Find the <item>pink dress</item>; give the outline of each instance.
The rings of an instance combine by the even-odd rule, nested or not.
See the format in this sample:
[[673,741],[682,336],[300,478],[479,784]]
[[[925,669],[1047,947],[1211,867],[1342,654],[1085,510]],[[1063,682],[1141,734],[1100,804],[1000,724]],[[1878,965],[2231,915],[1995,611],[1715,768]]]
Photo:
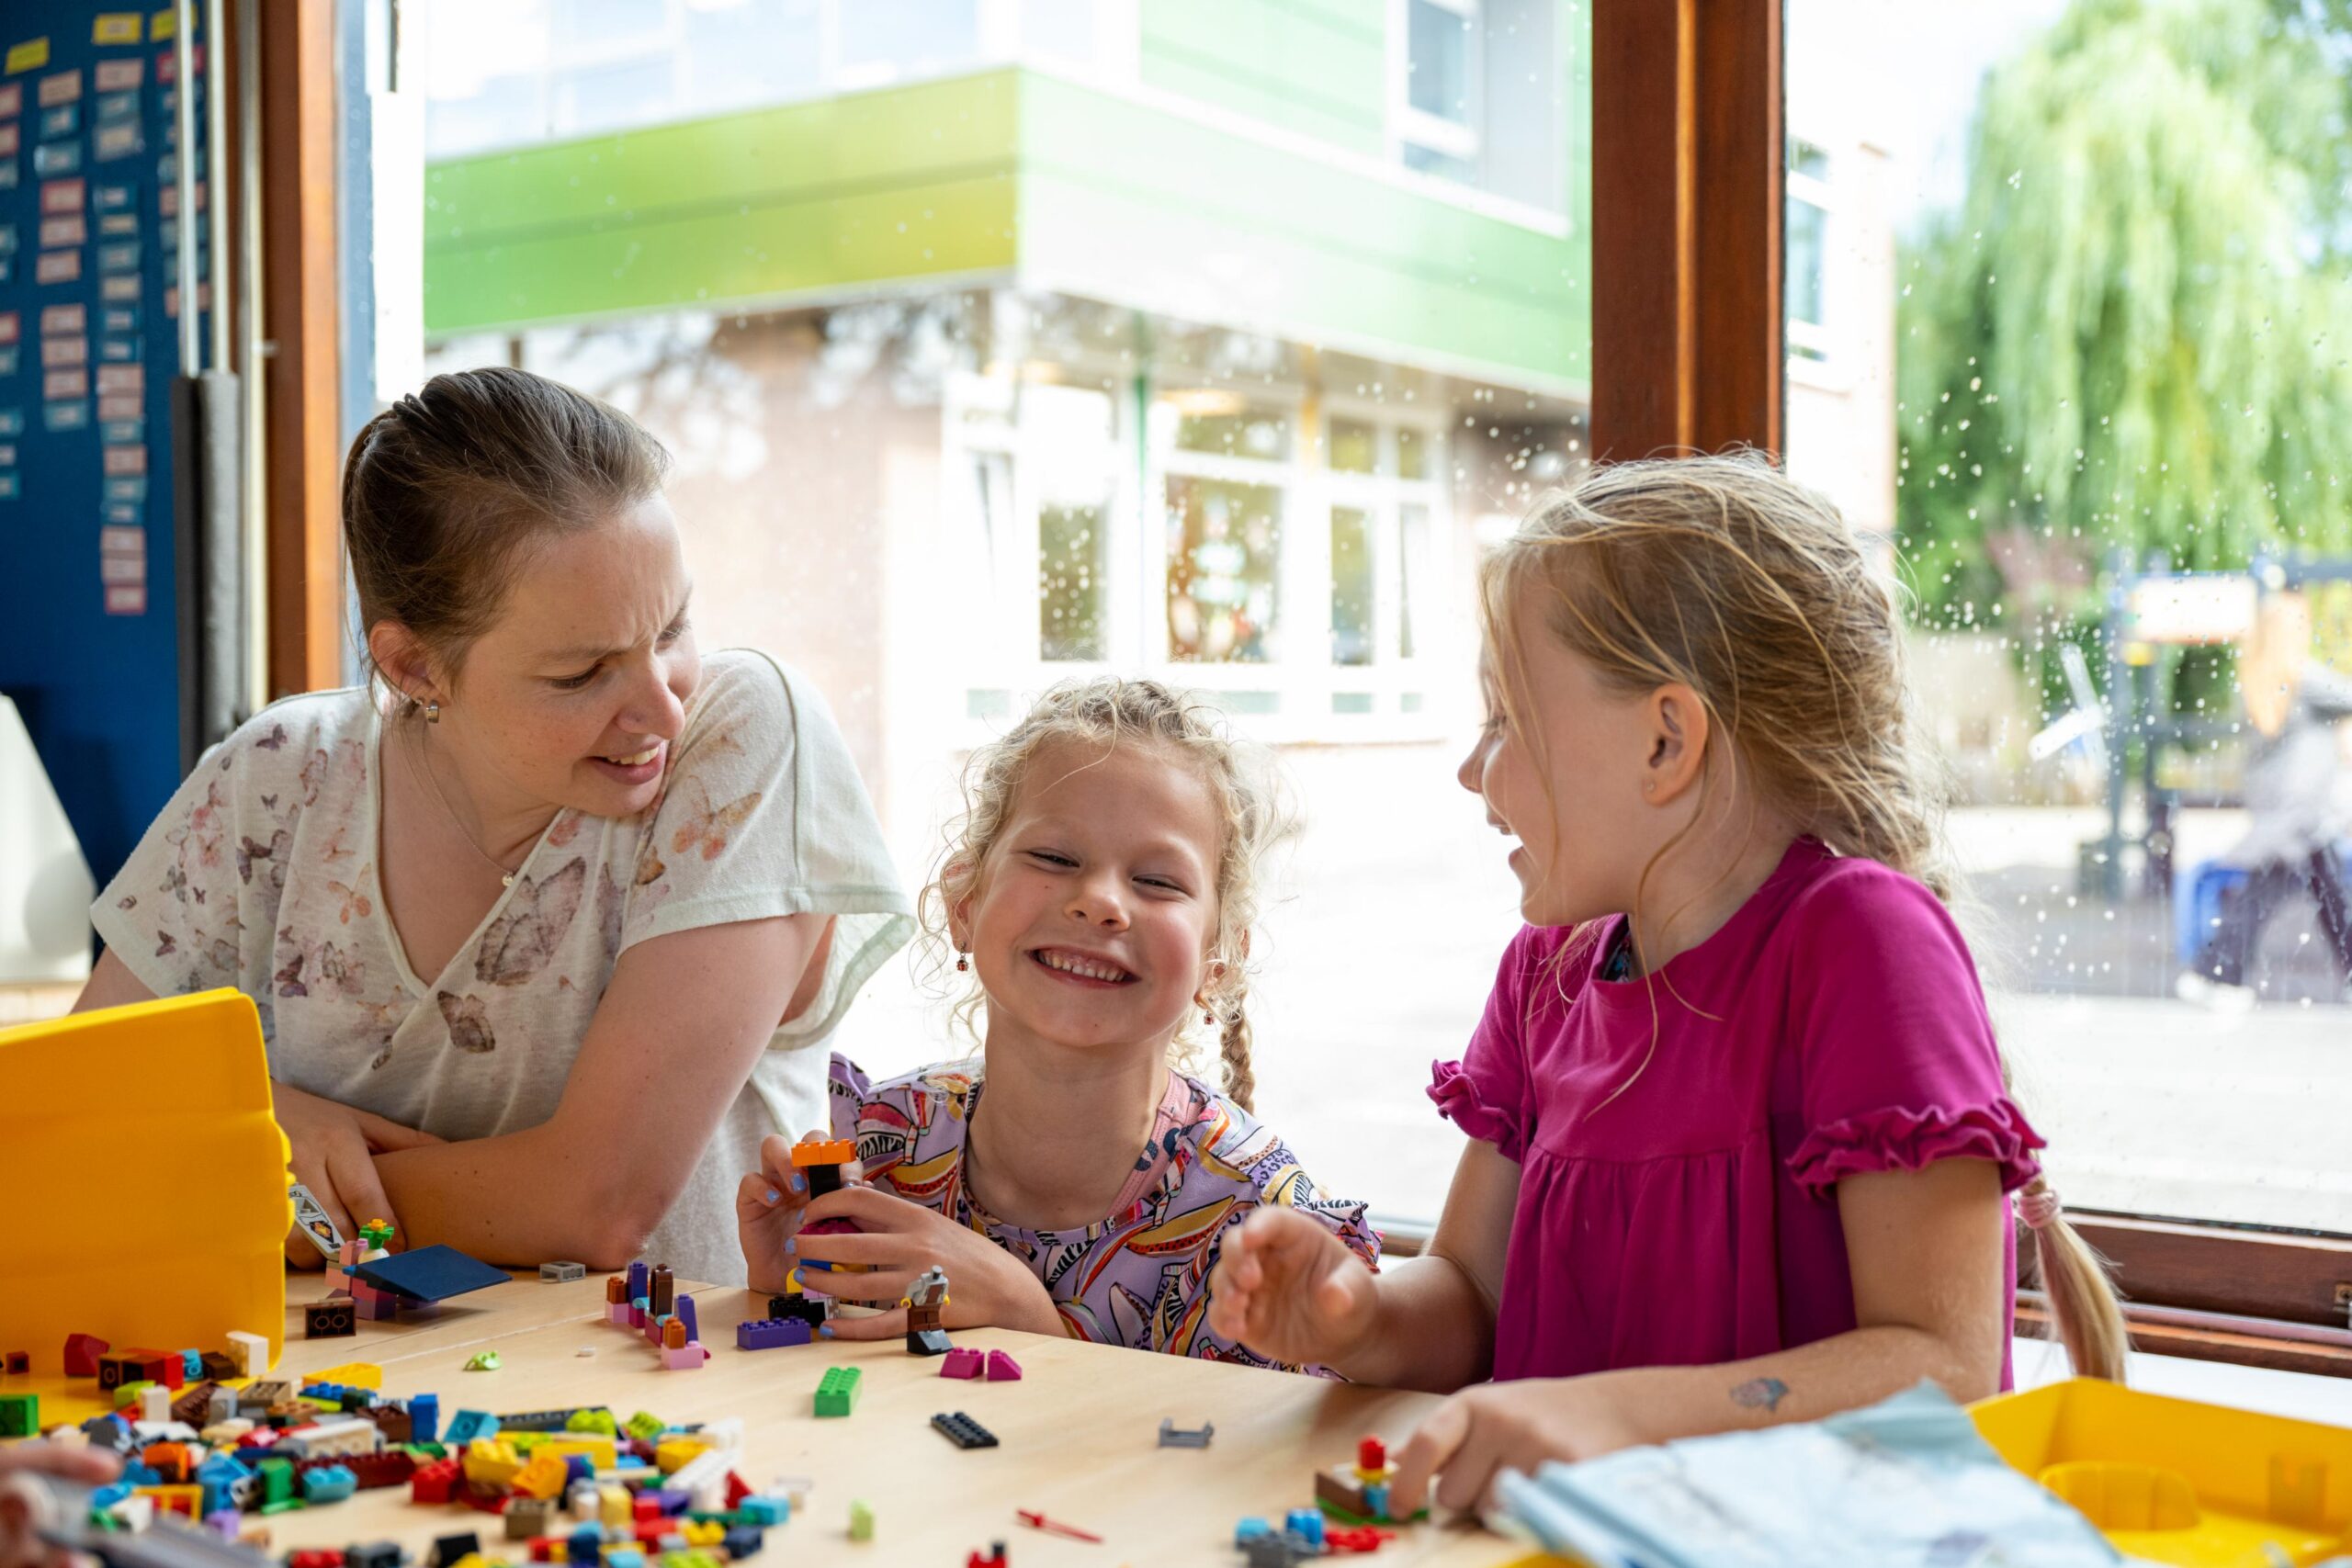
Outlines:
[[[1612,917],[1600,941],[1559,962],[1569,931],[1527,927],[1513,940],[1464,1061],[1436,1064],[1431,1094],[1442,1114],[1523,1167],[1498,1310],[1493,1377],[1566,1376],[1620,1367],[1727,1362],[1806,1344],[1856,1327],[1835,1185],[1844,1177],[1962,1157],[1995,1161],[2006,1192],[2031,1179],[2041,1142],[2007,1094],[1974,963],[1949,915],[1925,886],[1871,860],[1838,857],[1815,840],[1799,840],[1756,894],[1713,937],[1667,964],[1650,984],[1596,977],[1624,921]],[[2005,1226],[2005,1278],[2015,1279],[2015,1231]],[[2005,1331],[2002,1388],[2011,1386]]]

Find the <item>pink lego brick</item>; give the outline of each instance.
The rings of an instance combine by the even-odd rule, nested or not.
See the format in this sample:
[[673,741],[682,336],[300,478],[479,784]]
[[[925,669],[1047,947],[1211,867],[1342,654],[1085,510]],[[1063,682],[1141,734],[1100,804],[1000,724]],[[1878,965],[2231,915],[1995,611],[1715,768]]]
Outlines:
[[698,1341],[689,1341],[685,1347],[663,1349],[662,1353],[662,1365],[667,1370],[689,1370],[700,1368],[708,1358],[708,1350]]
[[956,1348],[948,1350],[942,1359],[939,1376],[945,1378],[971,1380],[981,1378],[984,1362],[982,1353],[975,1348]]
[[1008,1353],[1001,1349],[991,1349],[987,1353],[986,1367],[987,1381],[1020,1381],[1023,1375],[1019,1363]]

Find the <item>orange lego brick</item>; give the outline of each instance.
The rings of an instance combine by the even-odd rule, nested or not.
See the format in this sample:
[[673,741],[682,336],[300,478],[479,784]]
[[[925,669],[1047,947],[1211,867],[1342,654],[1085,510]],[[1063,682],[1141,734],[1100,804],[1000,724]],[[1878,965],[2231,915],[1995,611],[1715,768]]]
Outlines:
[[856,1149],[854,1141],[842,1139],[821,1139],[810,1136],[800,1140],[792,1149],[792,1159],[795,1166],[803,1167],[846,1164],[856,1158]]

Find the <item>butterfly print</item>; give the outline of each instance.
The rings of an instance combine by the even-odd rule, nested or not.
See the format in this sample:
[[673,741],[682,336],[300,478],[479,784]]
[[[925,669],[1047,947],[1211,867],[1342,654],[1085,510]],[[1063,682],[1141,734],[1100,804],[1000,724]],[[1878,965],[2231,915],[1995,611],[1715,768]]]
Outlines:
[[614,880],[609,864],[600,864],[596,897],[602,951],[607,957],[618,954],[623,930],[624,897]]
[[729,832],[748,818],[760,804],[763,792],[753,790],[723,806],[712,807],[707,787],[698,777],[685,781],[693,798],[700,803],[699,810],[690,806],[669,840],[672,852],[686,854],[698,849],[704,861],[713,861],[727,848]]
[[281,998],[294,998],[306,997],[310,994],[302,977],[307,956],[299,951],[274,976],[277,996]]
[[283,725],[274,725],[268,736],[256,739],[254,744],[257,749],[275,751],[286,745],[289,738],[288,733]]
[[451,1044],[459,1050],[473,1054],[486,1054],[495,1049],[494,1034],[486,1015],[486,1006],[481,998],[470,996],[460,998],[445,991],[436,993],[436,1000],[447,1026]]
[[585,859],[576,857],[543,881],[524,876],[514,890],[507,906],[483,934],[475,961],[477,978],[485,984],[511,986],[524,983],[548,964],[577,913],[586,884]]
[[249,836],[242,836],[236,857],[241,882],[251,885],[254,864],[261,863],[265,872],[265,887],[270,894],[283,893],[286,870],[291,846],[291,835],[280,828],[275,831],[269,843],[265,846]]
[[177,951],[176,938],[171,932],[164,932],[160,934],[154,956],[160,957],[171,955]]
[[372,904],[366,892],[368,883],[372,874],[372,865],[364,865],[350,886],[330,879],[327,885],[330,892],[340,897],[339,922],[347,926],[355,917],[364,919],[372,912]]
[[137,899],[135,895],[127,895],[119,900],[118,905],[119,908],[127,911],[136,908]]

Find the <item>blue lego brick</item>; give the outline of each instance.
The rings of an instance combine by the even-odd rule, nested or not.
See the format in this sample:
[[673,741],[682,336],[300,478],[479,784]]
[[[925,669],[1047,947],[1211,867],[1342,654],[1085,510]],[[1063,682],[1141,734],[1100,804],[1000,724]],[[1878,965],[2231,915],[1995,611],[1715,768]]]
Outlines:
[[451,1418],[442,1441],[452,1446],[469,1443],[479,1438],[494,1436],[500,1429],[498,1416],[480,1411],[466,1410],[459,1412]]
[[412,1442],[429,1443],[436,1441],[439,1426],[439,1404],[437,1394],[428,1393],[412,1396],[408,1403],[412,1424]]

